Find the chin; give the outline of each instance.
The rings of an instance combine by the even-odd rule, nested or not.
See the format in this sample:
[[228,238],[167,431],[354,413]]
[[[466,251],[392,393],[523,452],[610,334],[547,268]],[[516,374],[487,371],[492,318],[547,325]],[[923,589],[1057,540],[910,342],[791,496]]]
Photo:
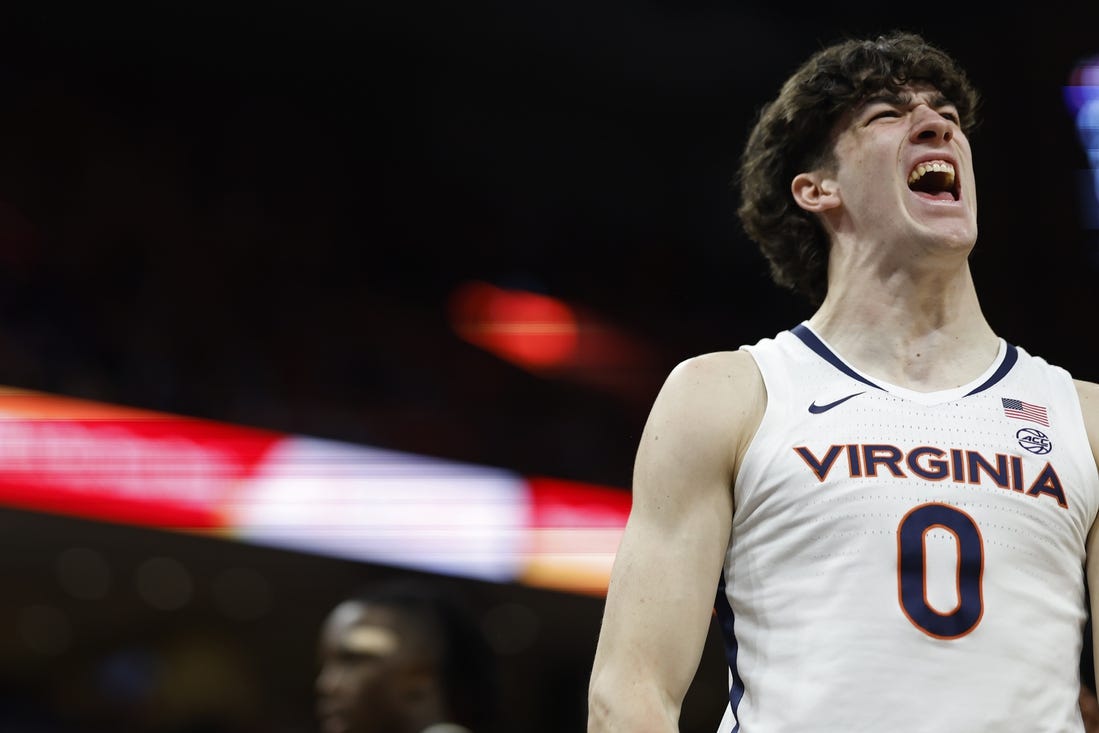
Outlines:
[[925,230],[924,237],[933,247],[945,247],[952,251],[963,250],[967,251],[973,249],[977,241],[976,229],[969,227],[960,227],[956,228],[937,228],[930,230]]

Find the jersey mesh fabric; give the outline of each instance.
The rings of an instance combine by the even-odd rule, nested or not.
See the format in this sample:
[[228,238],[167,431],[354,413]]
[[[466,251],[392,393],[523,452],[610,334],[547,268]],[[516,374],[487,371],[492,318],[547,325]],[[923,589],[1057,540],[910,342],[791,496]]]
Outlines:
[[[730,661],[730,705],[719,733],[922,731],[969,733],[1007,729],[1057,733],[1083,731],[1077,704],[1079,662],[1086,611],[1083,570],[1085,540],[1099,506],[1099,475],[1088,443],[1076,390],[1068,372],[1005,342],[988,371],[967,385],[937,393],[914,393],[860,373],[804,325],[745,347],[759,366],[767,391],[767,409],[737,476],[733,524],[717,606]],[[1004,399],[1039,408],[1026,420],[1004,406]]]

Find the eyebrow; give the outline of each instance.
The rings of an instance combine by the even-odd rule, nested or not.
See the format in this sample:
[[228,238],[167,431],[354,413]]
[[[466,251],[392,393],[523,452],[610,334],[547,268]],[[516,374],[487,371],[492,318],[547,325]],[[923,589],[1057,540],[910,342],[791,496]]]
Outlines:
[[[898,106],[905,106],[911,104],[915,95],[910,91],[900,91],[894,92],[883,90],[866,98],[861,105],[862,110],[876,103],[883,103]],[[932,91],[928,101],[929,105],[936,108],[954,105],[942,92]]]

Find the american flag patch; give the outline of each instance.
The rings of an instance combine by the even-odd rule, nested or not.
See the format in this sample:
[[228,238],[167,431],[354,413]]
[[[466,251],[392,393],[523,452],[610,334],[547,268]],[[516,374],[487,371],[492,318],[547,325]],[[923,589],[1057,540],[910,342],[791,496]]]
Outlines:
[[1004,414],[1008,417],[1036,422],[1049,428],[1048,415],[1045,407],[1021,401],[1022,400],[1007,398],[1001,398]]

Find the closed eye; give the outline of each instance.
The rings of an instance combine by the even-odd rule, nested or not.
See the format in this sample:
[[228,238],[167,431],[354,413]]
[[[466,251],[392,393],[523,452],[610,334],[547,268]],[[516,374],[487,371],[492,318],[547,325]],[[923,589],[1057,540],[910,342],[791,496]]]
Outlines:
[[892,109],[882,109],[872,114],[867,121],[867,123],[873,122],[876,120],[884,118],[897,118],[901,116],[899,111]]

